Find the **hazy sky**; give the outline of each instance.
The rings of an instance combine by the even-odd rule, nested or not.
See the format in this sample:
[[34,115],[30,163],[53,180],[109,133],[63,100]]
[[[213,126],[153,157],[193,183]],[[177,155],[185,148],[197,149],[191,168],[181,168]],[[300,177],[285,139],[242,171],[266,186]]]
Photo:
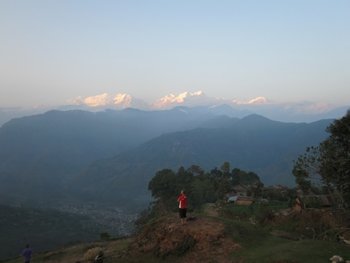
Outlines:
[[69,99],[79,96],[89,96],[106,92],[111,94],[123,92],[151,101],[172,92],[203,90],[209,96],[242,99],[264,96],[273,101],[315,101],[336,104],[350,104],[350,1],[332,0],[327,1],[317,0],[266,1],[260,0],[223,1],[187,0],[94,1],[84,0],[45,0],[41,1],[27,0],[0,0],[0,107],[63,104]]

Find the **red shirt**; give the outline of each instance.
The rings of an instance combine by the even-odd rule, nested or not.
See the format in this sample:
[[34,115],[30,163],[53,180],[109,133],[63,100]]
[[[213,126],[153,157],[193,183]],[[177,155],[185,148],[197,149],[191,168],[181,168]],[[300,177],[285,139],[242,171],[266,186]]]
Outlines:
[[185,194],[180,194],[177,200],[179,203],[179,209],[180,207],[182,209],[187,208],[187,198]]

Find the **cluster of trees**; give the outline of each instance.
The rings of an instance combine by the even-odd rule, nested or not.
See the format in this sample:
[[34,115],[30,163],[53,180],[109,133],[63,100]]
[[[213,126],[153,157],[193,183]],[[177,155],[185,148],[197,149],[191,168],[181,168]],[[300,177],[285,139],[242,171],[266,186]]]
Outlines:
[[228,192],[232,191],[232,187],[238,184],[254,186],[252,191],[252,194],[260,191],[263,186],[258,176],[252,172],[246,172],[236,168],[231,170],[230,163],[224,162],[220,168],[216,168],[206,173],[200,166],[193,165],[187,169],[180,167],[177,172],[169,169],[159,170],[149,183],[149,189],[155,199],[155,206],[167,210],[176,210],[177,206],[176,199],[181,190],[185,190],[186,193],[190,201],[190,208],[194,209],[200,207],[203,203],[215,202],[223,199]]
[[304,154],[299,157],[294,166],[293,174],[299,187],[306,193],[311,192],[322,192],[332,195],[339,205],[344,208],[350,208],[350,111],[348,111],[346,115],[342,118],[333,122],[326,130],[331,135],[316,147],[309,147]]

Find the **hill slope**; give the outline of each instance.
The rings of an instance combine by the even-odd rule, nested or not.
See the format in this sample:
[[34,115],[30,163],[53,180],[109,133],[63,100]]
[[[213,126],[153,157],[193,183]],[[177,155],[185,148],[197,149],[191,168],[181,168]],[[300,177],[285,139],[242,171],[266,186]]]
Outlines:
[[79,185],[79,189],[76,189],[81,195],[93,199],[98,198],[105,201],[112,200],[123,203],[127,200],[145,198],[148,183],[156,171],[164,168],[177,169],[181,166],[188,167],[194,163],[207,170],[220,165],[225,161],[229,161],[231,166],[257,173],[264,183],[271,184],[281,183],[292,184],[293,180],[291,173],[293,162],[304,150],[307,146],[316,145],[327,136],[325,130],[331,121],[325,120],[308,124],[283,123],[274,121],[256,115],[252,115],[238,121],[234,119],[227,125],[214,129],[196,129],[188,131],[166,134],[154,139],[131,151],[118,155],[111,159],[106,159],[95,163],[79,177],[74,185]]
[[[299,240],[294,240],[274,235],[275,224],[266,227],[242,220],[224,216],[220,216],[221,210],[215,212],[209,211],[195,215],[183,226],[175,214],[170,214],[150,220],[135,236],[123,239],[106,242],[87,243],[58,250],[34,255],[33,262],[42,263],[75,262],[87,263],[92,262],[95,256],[102,250],[105,257],[104,263],[136,263],[140,262],[151,263],[165,262],[176,263],[184,262],[203,263],[217,262],[252,263],[279,263],[283,262],[304,263],[312,263],[316,262],[325,263],[329,262],[329,258],[335,254],[339,254],[346,259],[350,259],[349,247],[337,242],[304,238]],[[22,260],[18,258],[4,262],[9,263],[18,263]],[[293,221],[299,221],[296,217]]]
[[102,228],[101,226],[86,216],[81,216],[50,210],[45,211],[36,209],[19,207],[12,207],[0,205],[0,248],[0,260],[6,258],[17,256],[25,244],[29,243],[34,247],[36,251],[43,251],[57,248],[68,243],[76,242],[91,241],[97,239]]
[[101,158],[107,158],[137,146],[164,133],[188,129],[196,127],[201,123],[212,119],[213,115],[207,115],[200,111],[189,111],[179,108],[174,110],[149,112],[131,109],[119,111],[90,112],[82,111],[51,111],[43,114],[11,120],[0,128],[0,192],[13,200],[24,202],[38,203],[42,200],[55,199],[63,199],[68,195],[66,191],[71,179],[90,163]]

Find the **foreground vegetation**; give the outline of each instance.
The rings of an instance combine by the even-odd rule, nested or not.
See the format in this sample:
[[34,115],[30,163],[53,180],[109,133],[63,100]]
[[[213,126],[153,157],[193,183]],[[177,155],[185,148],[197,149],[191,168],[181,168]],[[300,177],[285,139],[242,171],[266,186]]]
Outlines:
[[[100,242],[86,243],[64,248],[59,250],[35,255],[33,261],[39,263],[78,262],[85,263],[92,262],[93,258],[101,250],[105,251],[105,263],[120,262],[130,263],[139,262],[157,263],[162,262],[221,262],[252,263],[291,262],[298,263],[329,262],[329,258],[334,255],[340,255],[345,259],[350,259],[350,247],[340,242],[336,242],[335,236],[320,239],[308,236],[307,232],[300,232],[296,231],[298,224],[303,224],[303,220],[308,217],[309,211],[305,211],[305,215],[298,215],[292,214],[285,216],[274,213],[275,209],[279,210],[275,204],[262,206],[258,205],[243,207],[230,204],[206,204],[195,212],[190,214],[190,219],[185,227],[180,224],[175,213],[169,213],[165,215],[153,218],[143,225],[142,229],[133,237]],[[21,258],[3,262],[16,263],[22,262]],[[205,249],[206,252],[198,250],[202,247],[207,247],[211,249]],[[184,241],[176,244],[179,237]],[[227,244],[231,244],[232,249],[226,248]],[[286,221],[292,227],[286,228]],[[267,211],[272,211],[272,216]],[[202,254],[206,258],[200,258]]]
[[[325,219],[324,214],[329,214],[323,210],[304,211],[302,215],[293,213],[286,215],[281,215],[274,205],[271,206],[237,207],[229,205],[223,208],[221,220],[224,220],[227,228],[227,232],[231,237],[242,245],[242,249],[232,255],[234,259],[239,259],[243,262],[264,262],[268,263],[273,262],[329,262],[329,258],[334,255],[341,255],[343,258],[350,259],[350,247],[337,240],[337,236],[339,229],[333,225],[335,219],[342,223],[342,218],[333,217]],[[315,220],[310,220],[310,216],[314,216]],[[321,235],[328,232],[328,236]]]
[[335,121],[326,129],[330,136],[316,147],[308,147],[304,155],[301,155],[295,163],[293,171],[293,174],[299,187],[306,193],[319,192],[331,195],[332,199],[338,203],[338,206],[349,210],[350,206],[350,123],[350,109],[343,118]]

